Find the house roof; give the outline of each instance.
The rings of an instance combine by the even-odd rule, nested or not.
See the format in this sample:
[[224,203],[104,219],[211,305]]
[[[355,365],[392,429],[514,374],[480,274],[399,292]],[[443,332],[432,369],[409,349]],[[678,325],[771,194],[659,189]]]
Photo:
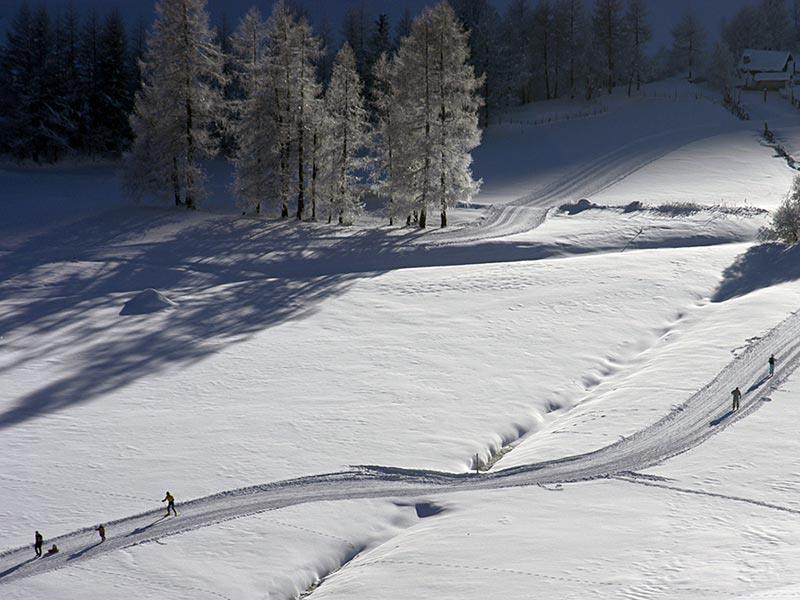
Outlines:
[[755,74],[753,78],[755,82],[766,81],[788,81],[790,77],[789,73],[783,71],[778,72],[767,72],[759,73]]
[[739,66],[739,70],[753,72],[777,72],[785,70],[788,62],[793,59],[791,53],[787,51],[776,51],[744,49]]

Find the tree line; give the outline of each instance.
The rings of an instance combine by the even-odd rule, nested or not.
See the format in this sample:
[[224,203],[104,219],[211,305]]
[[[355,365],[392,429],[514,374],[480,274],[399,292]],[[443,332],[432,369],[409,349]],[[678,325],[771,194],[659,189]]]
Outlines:
[[117,156],[129,146],[131,139],[129,117],[139,79],[137,62],[144,48],[144,26],[141,22],[131,33],[127,32],[120,13],[113,10],[102,18],[92,10],[82,21],[71,7],[54,19],[44,7],[33,10],[23,3],[11,24],[0,52],[0,151],[20,159],[29,159],[39,162],[55,162],[67,154],[108,155]]
[[230,53],[224,52],[209,24],[205,0],[160,0],[156,5],[157,16],[140,63],[142,78],[131,119],[134,141],[126,163],[125,177],[128,189],[137,196],[170,196],[176,205],[194,208],[204,195],[202,158],[215,156],[226,145],[235,168],[234,191],[244,213],[266,213],[350,223],[359,215],[366,192],[384,199],[391,223],[399,219],[426,228],[429,210],[438,212],[440,226],[447,226],[448,209],[460,201],[469,199],[479,188],[471,173],[471,152],[480,142],[478,115],[481,81],[469,63],[469,36],[447,1],[427,9],[414,19],[394,51],[388,43],[377,59],[365,58],[370,74],[359,74],[359,55],[346,40],[333,59],[327,85],[322,84],[323,46],[305,15],[279,0],[265,22],[256,8],[249,10],[230,39]]

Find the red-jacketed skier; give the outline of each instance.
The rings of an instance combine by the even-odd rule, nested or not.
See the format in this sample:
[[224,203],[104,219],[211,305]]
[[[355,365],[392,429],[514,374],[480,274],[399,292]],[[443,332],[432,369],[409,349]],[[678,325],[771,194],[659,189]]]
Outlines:
[[740,406],[740,401],[742,394],[738,386],[731,393],[733,402],[732,411],[737,411]]
[[175,517],[177,514],[174,504],[175,501],[174,498],[169,491],[167,491],[165,497],[161,502],[168,502],[167,512],[165,516],[169,516],[171,510]]

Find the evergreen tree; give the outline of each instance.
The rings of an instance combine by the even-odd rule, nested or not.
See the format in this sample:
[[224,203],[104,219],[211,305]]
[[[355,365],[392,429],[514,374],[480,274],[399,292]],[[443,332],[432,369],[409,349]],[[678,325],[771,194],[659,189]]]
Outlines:
[[468,201],[480,185],[472,179],[470,152],[480,143],[480,131],[478,127],[479,91],[482,84],[469,63],[468,37],[450,5],[445,2],[423,12],[415,21],[410,36],[405,39],[398,52],[393,94],[401,120],[397,127],[401,135],[397,145],[399,151],[393,158],[397,180],[398,196],[402,198],[410,211],[418,211],[420,228],[426,227],[428,207],[434,206],[440,210],[442,228],[447,225],[447,209],[459,201]]
[[688,79],[693,80],[695,70],[698,66],[705,47],[706,33],[704,29],[692,12],[686,12],[673,30],[673,57],[676,65],[680,71],[688,71]]
[[325,96],[325,110],[330,121],[326,149],[324,178],[330,201],[328,221],[332,220],[332,215],[336,215],[339,223],[351,224],[362,210],[363,183],[359,174],[364,166],[364,151],[368,145],[368,116],[364,105],[363,84],[358,73],[356,55],[346,42],[337,55],[330,83]]
[[37,162],[56,162],[69,148],[69,139],[72,128],[59,79],[60,74],[55,44],[54,29],[46,9],[42,7],[33,12],[23,3],[7,34],[7,43],[2,55],[3,89],[4,143],[10,153],[21,159],[31,159]]
[[394,223],[394,219],[399,216],[398,210],[402,208],[396,196],[397,177],[394,165],[394,157],[398,150],[400,116],[394,99],[395,95],[393,84],[396,76],[394,61],[388,53],[383,53],[374,67],[373,79],[372,102],[375,109],[376,125],[370,140],[370,154],[372,158],[370,173],[372,191],[386,202],[390,226]]
[[127,181],[134,194],[162,194],[171,187],[175,203],[194,208],[203,194],[203,171],[198,159],[212,154],[215,150],[209,131],[219,114],[221,104],[220,91],[222,59],[209,26],[205,0],[160,0],[156,5],[157,16],[142,65],[144,79],[142,88],[137,95],[131,123],[135,138],[127,167]]
[[726,94],[730,93],[732,87],[735,74],[736,61],[730,50],[725,42],[720,39],[715,45],[711,53],[707,70],[707,76],[709,84],[715,89]]
[[117,10],[113,10],[106,19],[100,32],[98,42],[99,53],[97,58],[96,83],[99,92],[94,100],[95,106],[91,120],[94,130],[92,137],[96,141],[94,150],[104,154],[119,155],[129,145],[131,138],[129,118],[133,102],[130,92],[131,88],[128,58],[127,38],[121,15]]
[[566,82],[570,98],[574,99],[578,84],[579,73],[582,69],[581,61],[584,55],[586,46],[585,19],[583,0],[560,0],[556,9],[564,38],[564,61],[567,69]]
[[624,22],[624,31],[627,38],[627,56],[628,96],[631,95],[634,82],[637,92],[641,89],[642,75],[646,59],[644,47],[652,37],[652,31],[647,22],[647,9],[646,0],[629,0]]
[[618,72],[623,39],[623,20],[621,0],[596,0],[593,22],[594,36],[602,53],[604,65],[607,91],[611,94],[618,79]]
[[531,48],[532,12],[529,5],[528,0],[512,0],[505,17],[504,24],[504,36],[508,43],[509,52],[508,56],[509,60],[514,67],[514,72],[511,84],[516,91],[520,103],[525,103],[531,100],[530,87],[533,74],[530,62],[531,54]]
[[349,7],[345,15],[343,27],[343,34],[345,42],[349,44],[354,54],[359,75],[363,81],[366,80],[369,67],[368,44],[368,17],[363,3]]
[[470,33],[470,61],[477,75],[483,77],[483,86],[481,92],[484,102],[481,110],[480,121],[484,126],[488,125],[492,110],[507,105],[511,96],[515,65],[512,65],[508,57],[511,53],[509,45],[504,35],[502,21],[496,9],[488,0],[458,0],[452,5],[459,20],[463,23]]
[[787,50],[792,40],[791,21],[785,0],[761,0],[759,7],[759,11],[761,15],[762,32],[759,46],[761,49],[774,50]]
[[403,39],[409,35],[410,35],[413,22],[413,18],[410,10],[406,8],[397,24],[395,32],[394,45],[395,48],[399,48]]

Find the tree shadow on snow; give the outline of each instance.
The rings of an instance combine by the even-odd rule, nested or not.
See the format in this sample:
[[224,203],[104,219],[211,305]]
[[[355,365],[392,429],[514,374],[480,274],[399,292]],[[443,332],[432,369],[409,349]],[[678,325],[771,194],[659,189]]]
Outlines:
[[[66,374],[56,379],[45,371],[46,384],[22,397],[0,400],[0,429],[82,403],[168,369],[180,369],[274,326],[311,316],[322,301],[342,294],[357,281],[401,268],[525,261],[564,255],[564,247],[533,242],[484,241],[466,245],[437,245],[437,236],[404,229],[333,227],[314,223],[276,222],[172,209],[130,207],[116,209],[49,231],[0,256],[0,341],[8,350],[0,363],[0,377],[22,366],[40,369],[59,368],[43,361],[62,356]],[[179,304],[176,308],[142,316],[119,316],[124,303],[146,288],[155,288]],[[593,251],[577,246],[567,250],[573,254]]]
[[745,295],[754,291],[782,283],[794,281],[800,278],[800,244],[788,247],[773,242],[752,247],[738,257],[734,263],[724,270],[722,281],[712,297],[712,302],[721,302]]

